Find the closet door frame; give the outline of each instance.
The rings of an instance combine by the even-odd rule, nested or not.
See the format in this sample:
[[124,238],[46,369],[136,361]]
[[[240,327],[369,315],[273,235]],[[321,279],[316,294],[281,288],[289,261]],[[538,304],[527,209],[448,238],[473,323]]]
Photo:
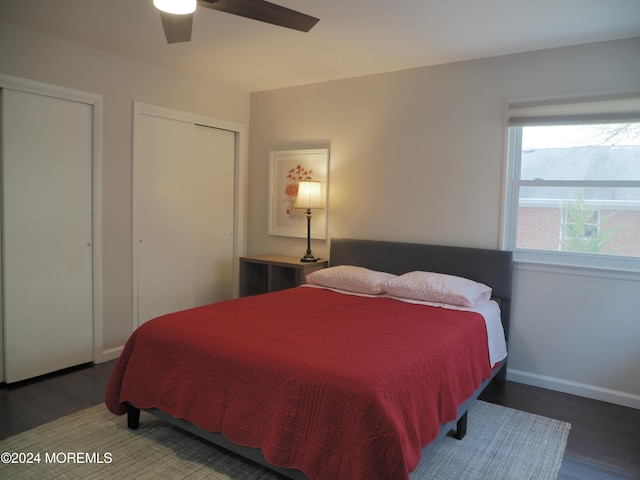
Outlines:
[[[102,197],[101,193],[102,175],[102,95],[78,90],[6,74],[0,74],[0,89],[8,89],[86,104],[92,106],[92,183],[91,187],[92,203],[92,278],[93,328],[93,362],[97,363],[111,359],[103,351],[103,329],[102,304],[103,300],[102,285],[102,236],[101,227]],[[3,328],[0,328],[0,380],[4,380],[4,347]],[[2,310],[0,308],[0,325],[3,325]]]
[[[233,296],[237,297],[239,293],[239,258],[243,255],[246,248],[245,234],[246,230],[246,184],[247,160],[245,151],[246,139],[246,129],[244,125],[239,123],[136,101],[133,102],[133,186],[140,178],[140,173],[137,168],[136,156],[138,155],[139,141],[136,135],[136,124],[144,114],[172,120],[182,121],[233,132],[235,136],[234,182],[233,248]],[[139,326],[138,283],[138,240],[140,236],[136,219],[140,207],[134,191],[133,196],[133,226],[132,230],[133,262],[133,331]]]

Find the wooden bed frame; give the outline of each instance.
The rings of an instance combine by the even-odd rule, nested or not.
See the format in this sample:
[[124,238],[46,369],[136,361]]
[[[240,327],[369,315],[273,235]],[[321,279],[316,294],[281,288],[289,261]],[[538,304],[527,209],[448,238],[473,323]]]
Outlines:
[[[460,276],[488,285],[492,288],[493,299],[500,304],[503,327],[508,341],[512,284],[512,252],[486,249],[349,239],[331,239],[330,265],[356,265],[379,271],[400,274],[416,270],[429,271]],[[158,409],[144,409],[155,416],[226,449],[267,467],[294,480],[309,480],[301,471],[271,465],[265,458],[260,449],[247,447],[235,444],[220,433],[205,431],[185,420],[174,418]],[[423,449],[423,458],[426,450],[431,447],[452,431],[455,438],[462,439],[466,433],[467,413],[479,395],[493,378],[499,381],[506,381],[506,358],[482,384],[466,402],[459,406],[456,420],[441,426],[439,437]],[[132,405],[128,405],[128,428],[137,429],[139,424],[140,409]]]

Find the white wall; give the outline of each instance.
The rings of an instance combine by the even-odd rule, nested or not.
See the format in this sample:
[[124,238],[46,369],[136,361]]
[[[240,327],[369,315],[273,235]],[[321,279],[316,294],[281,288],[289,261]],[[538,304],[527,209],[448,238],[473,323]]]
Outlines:
[[[269,253],[300,255],[305,251],[305,240],[267,235],[269,151],[290,148],[329,146],[331,150],[330,168],[328,237],[353,237],[496,248],[500,245],[505,134],[505,104],[507,100],[583,94],[640,91],[640,38],[586,45],[491,58],[256,93],[251,96],[249,183],[248,254]],[[597,398],[605,392],[607,400],[640,407],[640,357],[636,339],[640,338],[640,321],[636,277],[622,279],[516,269],[510,371],[517,380],[568,390]],[[311,247],[316,255],[328,257],[329,241],[314,240]]]
[[102,210],[103,289],[103,350],[117,352],[132,332],[132,234],[131,230],[132,152],[132,113],[134,100],[248,125],[249,115],[249,95],[217,87],[210,83],[164,71],[142,63],[5,24],[0,22],[0,72],[103,95]]
[[568,269],[560,267],[541,267],[537,265],[518,264],[514,273],[514,294],[513,303],[515,327],[511,334],[511,354],[508,378],[520,382],[575,394],[632,407],[640,408],[640,349],[637,342],[640,337],[640,275],[611,271],[599,271],[591,269]]

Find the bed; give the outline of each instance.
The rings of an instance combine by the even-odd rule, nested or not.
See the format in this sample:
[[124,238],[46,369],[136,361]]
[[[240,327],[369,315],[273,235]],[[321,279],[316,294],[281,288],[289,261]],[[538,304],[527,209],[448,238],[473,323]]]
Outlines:
[[[114,414],[127,414],[129,428],[137,429],[141,409],[295,480],[408,480],[410,472],[415,469],[425,449],[453,431],[456,438],[464,438],[468,409],[491,379],[506,379],[506,349],[497,362],[491,354],[488,317],[476,308],[446,307],[413,299],[399,299],[387,292],[350,292],[317,284],[215,304],[159,317],[141,326],[128,341],[110,379],[105,404]],[[415,270],[453,275],[490,287],[492,300],[479,306],[496,305],[501,334],[508,339],[512,270],[512,252],[495,250],[350,239],[332,239],[329,266],[371,270],[377,280],[382,272],[403,279]]]

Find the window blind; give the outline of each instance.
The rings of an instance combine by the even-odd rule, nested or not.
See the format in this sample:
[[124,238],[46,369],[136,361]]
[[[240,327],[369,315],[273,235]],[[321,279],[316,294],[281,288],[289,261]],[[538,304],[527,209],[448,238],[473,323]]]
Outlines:
[[633,122],[640,121],[640,93],[632,96],[602,98],[574,99],[570,101],[563,100],[549,101],[517,101],[509,102],[509,126],[526,126],[572,124]]

